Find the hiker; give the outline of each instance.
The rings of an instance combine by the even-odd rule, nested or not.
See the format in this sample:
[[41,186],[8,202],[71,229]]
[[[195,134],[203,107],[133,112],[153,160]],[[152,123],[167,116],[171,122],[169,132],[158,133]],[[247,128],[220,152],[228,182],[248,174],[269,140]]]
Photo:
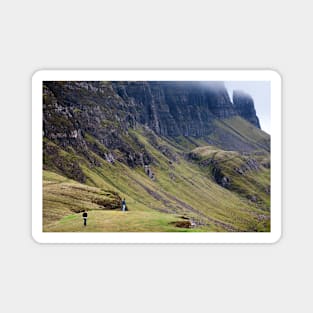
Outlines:
[[122,202],[122,211],[125,212],[127,210],[125,198],[124,198]]
[[88,215],[87,211],[85,210],[82,215],[84,223],[84,227],[85,226],[87,225],[87,221]]

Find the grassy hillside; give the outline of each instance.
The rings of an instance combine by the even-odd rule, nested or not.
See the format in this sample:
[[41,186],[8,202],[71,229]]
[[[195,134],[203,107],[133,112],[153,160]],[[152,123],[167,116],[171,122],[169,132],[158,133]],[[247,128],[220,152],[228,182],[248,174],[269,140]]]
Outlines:
[[247,151],[252,152],[256,150],[264,150],[268,152],[270,151],[270,137],[268,134],[257,128],[239,116],[236,116],[231,118],[220,120],[214,120],[214,130],[207,138],[210,144],[228,150],[243,151]]
[[[269,163],[268,155],[262,146],[269,136],[258,130],[254,133],[249,130],[249,123],[237,125],[235,132],[232,128],[238,120],[225,121],[218,127],[215,136],[216,144],[224,134],[230,134],[239,142],[252,142],[259,151],[253,155],[253,160],[260,165],[260,170],[248,172],[243,175],[233,171],[234,167],[242,168],[252,156],[230,151],[223,151],[207,144],[207,139],[176,138],[175,140],[158,137],[150,130],[144,127],[129,131],[127,140],[145,148],[152,160],[148,171],[143,165],[132,168],[117,160],[113,163],[105,160],[98,154],[89,150],[89,158],[96,161],[91,164],[85,156],[77,155],[74,150],[57,147],[54,158],[63,164],[75,164],[75,171],[82,172],[84,179],[84,184],[64,177],[70,170],[67,165],[64,170],[47,158],[44,174],[44,200],[43,231],[204,231],[270,231],[269,194],[265,191],[260,193],[261,188],[269,188],[269,171],[266,167]],[[218,164],[224,164],[222,170],[224,175],[230,178],[232,188],[226,188],[216,181],[209,166],[203,164],[214,156]],[[89,211],[88,227],[83,228],[80,212],[85,209]],[[121,198],[126,198],[129,211],[124,213],[119,210]],[[87,133],[87,139],[97,145],[99,151],[108,149]],[[190,159],[189,154],[192,150],[197,159]],[[45,144],[53,146],[47,139]]]
[[[43,213],[43,219],[44,221],[43,230],[49,232],[83,232],[120,231],[177,231],[176,224],[180,222],[184,224],[185,220],[177,216],[146,209],[142,206],[138,205],[133,208],[131,212],[121,212],[121,199],[113,192],[81,184],[49,171],[43,171],[43,187],[44,193],[43,204],[44,208]],[[88,223],[87,227],[83,227],[82,213],[84,210],[88,211]],[[185,232],[189,229],[178,228]]]
[[207,147],[201,147],[194,149],[191,153],[192,158],[198,163],[200,167],[207,171],[214,179],[217,183],[229,190],[233,191],[255,203],[257,207],[265,211],[270,211],[270,199],[269,195],[270,191],[270,175],[268,154],[263,152],[258,152],[246,154],[243,155],[234,151],[225,151],[209,146]]

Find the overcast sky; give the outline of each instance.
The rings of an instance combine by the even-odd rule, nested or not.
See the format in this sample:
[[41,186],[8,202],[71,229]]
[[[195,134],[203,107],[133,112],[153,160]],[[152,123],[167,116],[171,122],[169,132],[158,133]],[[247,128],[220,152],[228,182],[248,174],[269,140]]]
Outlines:
[[232,99],[233,90],[241,90],[251,95],[254,101],[256,112],[260,122],[262,130],[263,130],[269,134],[271,133],[270,124],[270,81],[225,81],[225,85],[228,91],[231,98]]

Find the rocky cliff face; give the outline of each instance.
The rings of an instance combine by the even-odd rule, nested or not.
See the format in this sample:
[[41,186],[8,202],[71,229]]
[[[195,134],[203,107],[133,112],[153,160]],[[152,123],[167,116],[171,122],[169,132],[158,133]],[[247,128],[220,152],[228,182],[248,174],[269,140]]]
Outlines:
[[113,83],[113,88],[127,105],[136,104],[138,114],[135,119],[141,123],[147,125],[159,135],[173,137],[181,135],[199,137],[209,134],[212,130],[212,120],[219,118],[227,118],[236,115],[234,108],[222,83],[208,83],[206,84],[198,82],[168,82],[117,82]]
[[[44,125],[47,129],[56,126],[60,126],[57,132],[53,131],[54,136],[59,137],[58,133],[65,127],[74,131],[79,124],[83,124],[86,131],[99,134],[101,138],[107,137],[108,124],[113,124],[125,130],[129,127],[136,127],[137,123],[146,125],[160,135],[173,137],[181,135],[185,136],[202,137],[212,132],[212,120],[221,119],[237,115],[241,116],[256,126],[260,127],[254,107],[253,99],[249,95],[238,92],[234,92],[234,104],[232,103],[222,82],[151,82],[45,82],[44,87],[44,104],[48,104],[47,100],[57,103],[57,113],[62,116],[61,120],[68,119],[65,124],[54,125],[48,122],[47,115]],[[66,135],[71,137],[75,133]]]
[[242,91],[234,91],[233,94],[233,102],[236,112],[242,117],[258,128],[262,128],[260,126],[259,120],[256,114],[253,98],[248,94]]
[[74,82],[44,82],[43,87],[43,124],[44,146],[44,166],[51,167],[83,183],[85,179],[76,159],[71,158],[66,159],[62,148],[72,154],[80,155],[91,164],[97,166],[99,162],[96,155],[113,164],[117,160],[131,167],[138,165],[144,166],[150,164],[153,159],[143,144],[130,131],[140,127],[145,127],[160,136],[175,138],[179,136],[184,136],[188,138],[203,138],[215,132],[214,121],[240,115],[259,128],[258,119],[255,112],[253,101],[249,96],[235,93],[235,104],[232,103],[222,82],[123,82],[88,82],[78,81]]

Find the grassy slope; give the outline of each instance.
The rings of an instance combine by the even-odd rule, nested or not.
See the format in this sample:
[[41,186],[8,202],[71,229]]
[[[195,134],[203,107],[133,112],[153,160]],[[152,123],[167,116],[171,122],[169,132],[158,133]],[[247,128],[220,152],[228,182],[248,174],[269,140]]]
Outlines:
[[[160,231],[164,232],[179,231],[188,231],[189,229],[179,228],[175,227],[174,222],[185,221],[181,218],[173,214],[168,214],[149,209],[139,203],[133,203],[129,212],[121,212],[119,205],[117,210],[102,210],[97,200],[116,200],[114,194],[99,188],[81,184],[57,174],[49,171],[43,171],[43,219],[44,221],[43,230],[47,232],[75,232],[128,231]],[[88,225],[84,228],[81,213],[84,209],[88,211]],[[133,202],[128,198],[130,204]]]
[[[61,188],[65,184],[79,184],[48,172],[44,175],[44,231],[189,231],[269,231],[269,222],[263,219],[264,215],[268,216],[269,214],[247,199],[216,184],[207,171],[183,158],[183,154],[198,146],[206,145],[204,141],[181,138],[174,142],[165,139],[157,138],[158,144],[167,147],[177,158],[176,162],[172,161],[155,146],[149,142],[145,130],[139,129],[131,133],[143,144],[156,161],[151,168],[157,178],[154,182],[144,172],[143,168],[132,169],[121,163],[110,164],[96,155],[101,165],[92,168],[84,162],[79,163],[87,179],[85,187],[94,186],[94,191],[100,193],[102,189],[118,192],[121,197],[125,197],[129,208],[129,212],[90,210],[88,226],[83,229],[80,215],[73,212],[73,202],[60,193]],[[255,140],[257,146],[263,139],[258,130],[254,133],[249,132],[249,127],[244,123],[242,135],[238,134],[238,124],[235,135],[243,141]],[[171,223],[175,221],[182,221],[182,215],[197,223],[197,228],[189,229],[175,227]],[[94,204],[87,201],[83,196],[82,199],[75,199],[75,206],[94,210]],[[238,120],[229,120],[228,123],[238,123]],[[229,133],[234,131],[223,124]],[[52,199],[52,186],[56,188]],[[223,130],[219,129],[217,133],[221,134]],[[246,136],[255,136],[250,139]],[[61,198],[58,200],[58,192]]]
[[237,116],[227,119],[214,121],[215,127],[214,126],[215,131],[208,136],[210,143],[216,146],[221,148],[225,148],[228,150],[236,150],[247,151],[264,150],[269,152],[270,141],[270,137],[268,134],[257,128],[245,120]]
[[[208,147],[201,147],[194,149],[192,153],[198,156],[198,161],[204,169],[211,173],[214,168],[219,168],[223,176],[230,178],[230,184],[229,189],[248,198],[254,196],[256,200],[256,206],[263,210],[268,211],[270,210],[270,199],[269,195],[270,183],[270,169],[263,165],[268,164],[268,155],[266,152],[260,153],[262,152],[247,154],[243,155],[234,151],[225,151],[210,146]],[[257,167],[252,166],[256,163]],[[241,172],[237,172],[239,168]],[[206,166],[202,164],[209,164]],[[253,162],[250,167],[251,162]]]

